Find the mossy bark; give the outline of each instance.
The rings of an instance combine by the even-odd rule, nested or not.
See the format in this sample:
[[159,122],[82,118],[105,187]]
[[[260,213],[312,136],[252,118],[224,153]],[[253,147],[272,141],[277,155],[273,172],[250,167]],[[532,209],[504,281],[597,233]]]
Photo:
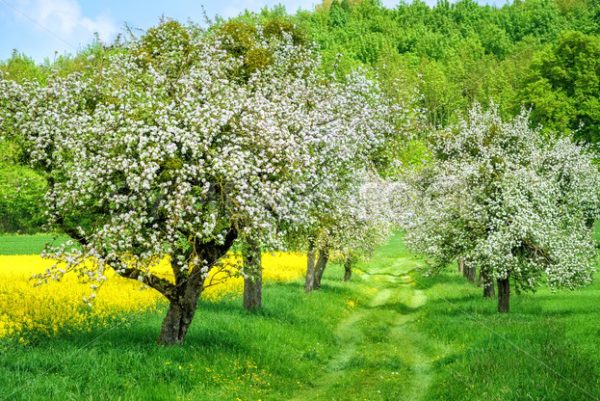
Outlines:
[[195,313],[198,300],[202,291],[202,284],[199,284],[198,287],[188,285],[182,293],[181,296],[177,296],[175,300],[171,300],[167,314],[163,322],[158,342],[164,345],[174,345],[183,343]]
[[463,275],[469,282],[474,283],[476,282],[476,266],[471,264],[465,263],[463,261]]
[[[175,278],[175,284],[162,280],[151,275],[152,281],[147,278],[143,281],[160,292],[170,301],[169,309],[161,327],[158,343],[164,345],[175,345],[183,343],[196,311],[198,300],[204,288],[204,283],[208,272],[201,267],[206,266],[211,267],[228,252],[237,237],[236,229],[231,229],[227,234],[223,243],[212,242],[208,243],[202,243],[196,242],[194,248],[198,257],[204,263],[194,266],[190,271],[182,269],[173,259],[171,265]],[[121,275],[130,274],[127,269]],[[133,273],[125,277],[134,278]]]
[[315,279],[315,247],[313,242],[309,242],[308,250],[307,255],[307,266],[305,282],[305,290],[308,294],[313,291]]
[[344,281],[348,281],[351,279],[352,273],[352,261],[350,257],[347,257],[344,263],[344,275],[343,279]]
[[321,289],[321,282],[325,268],[326,269],[329,258],[329,250],[326,248],[320,248],[318,254],[318,258],[315,266],[314,289]]
[[259,310],[262,306],[262,275],[261,252],[260,247],[255,243],[250,243],[243,249],[244,267],[244,285],[243,304],[245,309],[249,311]]
[[483,296],[486,298],[491,298],[495,297],[495,291],[493,279],[489,274],[485,272],[481,272],[480,277],[481,282],[483,286]]

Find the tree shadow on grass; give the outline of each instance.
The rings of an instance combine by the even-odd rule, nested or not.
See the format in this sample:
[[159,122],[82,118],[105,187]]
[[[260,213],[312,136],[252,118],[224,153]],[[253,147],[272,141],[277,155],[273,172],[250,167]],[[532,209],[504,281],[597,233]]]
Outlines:
[[530,294],[516,295],[511,296],[511,310],[506,314],[500,314],[497,310],[497,298],[486,299],[479,295],[472,294],[461,297],[453,297],[448,299],[440,298],[433,300],[430,299],[427,304],[427,313],[431,316],[441,315],[446,316],[488,317],[507,318],[522,318],[527,317],[528,319],[541,318],[553,318],[572,317],[576,315],[594,316],[600,313],[593,308],[590,308],[585,305],[580,306],[569,304],[562,306],[557,305],[558,299],[552,299],[552,295],[539,297]]
[[[458,285],[462,286],[469,283],[464,277],[458,275],[446,273],[442,273],[429,275],[424,275],[423,272],[418,272],[411,274],[411,276],[414,280],[416,284],[416,288],[422,290],[427,290],[437,285]],[[476,286],[472,284],[474,287]]]
[[170,349],[175,351],[179,350],[202,349],[203,353],[218,352],[223,352],[239,354],[245,354],[247,350],[247,342],[235,331],[221,324],[213,326],[203,326],[202,319],[197,319],[192,325],[183,345],[170,347],[158,345],[157,340],[159,335],[162,313],[150,321],[132,321],[125,326],[113,325],[100,330],[84,331],[75,331],[59,334],[54,337],[46,337],[40,338],[26,346],[18,346],[14,349],[22,349],[25,353],[32,349],[46,350],[59,349],[74,353],[92,350],[99,352],[104,350],[112,352],[120,350],[127,353],[144,352],[149,356],[162,353]]
[[419,311],[423,306],[416,307],[412,307],[404,303],[400,302],[395,302],[393,303],[387,303],[382,305],[374,306],[369,306],[368,309],[378,309],[387,310],[399,313],[403,315],[408,315]]

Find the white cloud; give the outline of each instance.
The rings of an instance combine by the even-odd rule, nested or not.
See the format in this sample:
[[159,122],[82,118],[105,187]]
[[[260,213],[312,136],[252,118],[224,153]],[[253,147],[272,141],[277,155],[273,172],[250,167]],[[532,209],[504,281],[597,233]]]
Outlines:
[[84,17],[81,22],[81,26],[90,32],[93,33],[97,32],[101,40],[106,42],[110,40],[115,36],[118,31],[118,29],[113,20],[107,15],[102,14],[93,19],[86,17]]
[[101,14],[94,17],[84,16],[80,5],[77,0],[22,0],[18,2],[17,10],[21,17],[26,16],[30,19],[34,20],[38,25],[46,30],[53,32],[65,39],[72,39],[81,40],[83,34],[87,39],[92,33],[97,33],[102,41],[110,41],[118,31],[118,29],[113,20],[106,14]]

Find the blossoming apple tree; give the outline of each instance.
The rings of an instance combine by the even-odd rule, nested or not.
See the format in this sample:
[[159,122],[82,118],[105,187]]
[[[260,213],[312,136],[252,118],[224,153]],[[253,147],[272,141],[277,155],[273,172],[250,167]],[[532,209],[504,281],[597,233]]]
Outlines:
[[344,279],[349,281],[352,271],[352,265],[358,260],[369,256],[377,246],[383,244],[399,226],[404,209],[406,192],[403,183],[384,179],[374,172],[363,171],[357,178],[355,185],[345,193],[338,194],[336,201],[328,211],[327,216],[322,216],[313,226],[313,255],[309,254],[305,287],[308,292],[320,288],[322,276],[331,256],[345,265]]
[[[385,121],[385,108],[378,108],[381,96],[376,85],[359,73],[350,74],[344,82],[329,81],[318,73],[319,59],[312,50],[295,44],[288,36],[262,40],[271,56],[247,77],[239,77],[245,60],[226,49],[229,38],[215,30],[206,31],[169,21],[149,30],[144,36],[115,51],[101,63],[102,68],[62,77],[51,77],[45,85],[29,82],[21,84],[0,79],[0,133],[19,138],[31,164],[44,173],[49,184],[46,196],[52,225],[70,235],[80,246],[61,246],[48,254],[62,262],[48,272],[47,278],[59,278],[71,270],[99,285],[106,279],[106,269],[113,269],[119,276],[139,281],[161,293],[170,303],[158,341],[165,344],[182,343],[193,319],[205,279],[238,238],[274,245],[281,241],[287,227],[303,223],[311,206],[337,187],[341,171],[352,171],[380,142],[389,125]],[[149,268],[167,255],[170,259],[173,278],[160,276]]]
[[[329,235],[329,242],[336,251],[336,256],[344,265],[344,281],[350,280],[353,264],[359,260],[370,257],[376,247],[384,244],[399,227],[404,217],[407,191],[403,183],[397,181],[383,179],[375,174],[368,174],[364,178],[358,190],[350,196],[347,208],[344,209],[342,215],[328,231]],[[321,269],[318,276],[319,284],[322,274]]]
[[595,247],[591,226],[600,213],[600,176],[590,154],[583,148],[566,139],[554,140],[542,137],[537,129],[530,129],[527,112],[510,121],[503,121],[494,106],[487,112],[476,106],[471,111],[467,120],[435,137],[432,148],[437,163],[419,175],[416,181],[420,196],[415,203],[414,217],[407,226],[407,242],[412,248],[430,256],[437,266],[443,267],[456,258],[463,258],[466,265],[475,266],[487,280],[489,286],[496,279],[498,288],[498,311],[505,312],[509,311],[510,278],[518,290],[533,290],[544,281],[552,288],[563,287],[572,288],[589,283],[594,272]]
[[[309,200],[304,207],[295,210],[302,213],[302,221],[283,220],[278,228],[280,232],[287,231],[286,239],[296,236],[291,242],[298,242],[298,232],[314,232],[322,219],[329,221],[337,215],[334,210],[345,207],[345,195],[357,192],[357,179],[367,164],[371,164],[375,155],[381,160],[381,153],[400,137],[395,126],[399,116],[406,118],[411,110],[394,105],[376,89],[359,94],[366,102],[365,106],[370,107],[373,118],[370,129],[377,133],[377,138],[368,139],[355,148],[354,155],[351,159],[340,159],[341,153],[335,148],[340,145],[332,142],[330,150],[321,149],[319,171],[313,176],[322,178],[316,181],[305,180],[307,193],[296,195]],[[272,57],[277,48],[269,45],[265,38],[286,38],[298,45],[305,45],[308,41],[300,29],[285,19],[277,18],[262,24],[250,22],[246,20],[230,20],[217,29],[229,36],[225,47],[228,52],[241,56],[244,61],[240,73],[241,79],[246,79]],[[262,302],[262,287],[260,251],[274,247],[272,242],[255,239],[246,240],[241,247],[244,261],[241,271],[244,278],[244,306],[249,310],[260,309]],[[326,252],[319,251],[319,265],[326,265]],[[350,132],[345,139],[352,141],[359,140],[364,141]],[[325,102],[313,106],[326,109],[332,105]],[[280,88],[280,92],[285,93],[287,88]]]

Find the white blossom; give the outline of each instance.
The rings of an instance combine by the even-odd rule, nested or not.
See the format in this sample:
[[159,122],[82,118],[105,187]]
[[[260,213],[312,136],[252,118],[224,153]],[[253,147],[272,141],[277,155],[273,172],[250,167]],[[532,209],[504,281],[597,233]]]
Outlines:
[[600,176],[590,154],[583,148],[567,139],[555,140],[542,137],[539,131],[529,127],[528,115],[524,112],[511,121],[502,121],[495,107],[486,112],[478,106],[472,109],[467,120],[454,127],[442,132],[432,140],[436,164],[414,177],[413,215],[405,224],[407,231],[406,240],[413,249],[430,256],[436,265],[442,267],[459,256],[492,278],[503,279],[512,276],[521,289],[532,290],[545,281],[551,288],[562,287],[573,288],[590,282],[595,269],[596,250],[591,226],[600,214]]
[[46,173],[50,184],[46,198],[51,215],[58,228],[70,227],[82,244],[81,250],[63,246],[48,254],[67,262],[68,270],[89,271],[91,280],[101,280],[106,264],[124,275],[131,267],[149,275],[148,267],[169,254],[185,275],[199,265],[204,276],[210,268],[194,254],[194,244],[223,243],[229,230],[235,229],[240,236],[255,236],[268,245],[278,247],[291,227],[312,225],[315,218],[314,209],[329,202],[338,190],[348,187],[367,162],[370,154],[392,130],[388,117],[390,109],[375,83],[357,70],[340,83],[319,75],[320,61],[314,50],[295,45],[290,38],[258,41],[273,54],[272,63],[243,80],[238,76],[243,60],[224,49],[227,38],[192,27],[174,28],[169,23],[154,29],[152,38],[160,51],[148,51],[144,37],[107,57],[100,71],[50,77],[46,85],[28,81],[22,85],[0,78],[0,133],[18,135],[33,166]]

